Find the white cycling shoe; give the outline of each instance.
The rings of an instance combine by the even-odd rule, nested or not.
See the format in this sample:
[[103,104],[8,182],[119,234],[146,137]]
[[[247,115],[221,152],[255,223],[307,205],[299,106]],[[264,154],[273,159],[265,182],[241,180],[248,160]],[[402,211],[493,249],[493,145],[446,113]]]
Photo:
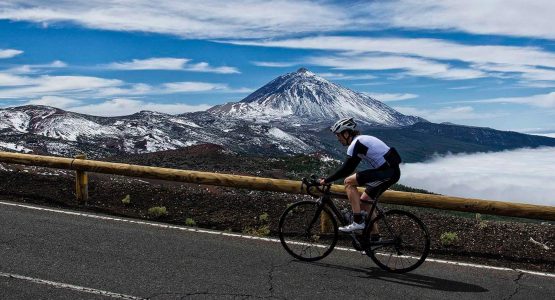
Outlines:
[[349,225],[340,227],[337,229],[342,232],[347,232],[347,233],[359,230],[363,230],[365,227],[365,222],[359,223],[354,222]]

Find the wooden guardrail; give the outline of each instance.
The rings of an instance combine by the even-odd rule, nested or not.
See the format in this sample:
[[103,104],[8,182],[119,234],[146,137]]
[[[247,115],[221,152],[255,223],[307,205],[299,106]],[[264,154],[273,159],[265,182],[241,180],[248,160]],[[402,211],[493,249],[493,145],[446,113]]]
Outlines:
[[[90,160],[24,154],[4,152],[0,152],[0,162],[72,170],[80,172],[91,172],[154,179],[240,188],[255,190],[303,194],[307,192],[302,189],[300,181],[287,180],[204,172],[145,166],[124,164]],[[470,212],[555,221],[555,207],[547,206],[465,198],[393,191],[387,191],[380,197],[380,202],[385,203]],[[331,191],[341,198],[346,198],[344,185],[333,185]]]

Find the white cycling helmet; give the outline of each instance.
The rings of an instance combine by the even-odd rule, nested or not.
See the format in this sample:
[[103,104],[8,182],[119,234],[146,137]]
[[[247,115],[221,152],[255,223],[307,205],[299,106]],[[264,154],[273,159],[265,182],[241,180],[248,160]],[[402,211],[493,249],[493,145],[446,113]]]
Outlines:
[[353,118],[343,118],[339,120],[329,129],[335,134],[340,133],[346,130],[354,130],[354,128],[358,125],[354,122]]

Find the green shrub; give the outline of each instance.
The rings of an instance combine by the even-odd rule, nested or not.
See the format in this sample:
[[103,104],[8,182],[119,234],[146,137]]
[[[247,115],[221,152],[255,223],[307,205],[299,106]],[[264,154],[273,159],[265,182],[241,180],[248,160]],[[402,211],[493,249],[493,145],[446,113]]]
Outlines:
[[478,228],[482,230],[485,229],[488,225],[486,221],[482,219],[482,217],[480,213],[476,213],[475,216],[476,221],[478,222],[477,224]]
[[196,222],[191,218],[186,218],[185,223],[186,226],[196,226]]
[[263,213],[259,216],[259,220],[262,222],[267,222],[269,220],[269,216],[268,213],[265,212]]
[[251,227],[245,227],[243,230],[243,234],[258,236],[267,236],[270,234],[270,230],[268,225],[265,225],[257,228]]
[[443,232],[440,237],[440,241],[443,246],[450,246],[455,244],[459,239],[457,233],[453,232]]
[[128,193],[121,201],[124,205],[127,205],[131,203],[130,196]]
[[148,215],[152,217],[156,218],[167,215],[167,211],[166,207],[162,206],[161,207],[157,206],[156,207],[152,207],[148,209]]

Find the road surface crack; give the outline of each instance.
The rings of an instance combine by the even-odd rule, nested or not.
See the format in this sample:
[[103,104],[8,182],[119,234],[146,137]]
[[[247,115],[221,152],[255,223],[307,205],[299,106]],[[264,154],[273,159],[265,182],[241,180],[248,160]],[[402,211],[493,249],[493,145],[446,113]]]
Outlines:
[[523,272],[519,272],[517,277],[514,281],[515,285],[516,283],[515,291],[508,297],[503,300],[508,300],[515,296],[520,290],[521,286],[519,281],[520,281],[524,274]]

